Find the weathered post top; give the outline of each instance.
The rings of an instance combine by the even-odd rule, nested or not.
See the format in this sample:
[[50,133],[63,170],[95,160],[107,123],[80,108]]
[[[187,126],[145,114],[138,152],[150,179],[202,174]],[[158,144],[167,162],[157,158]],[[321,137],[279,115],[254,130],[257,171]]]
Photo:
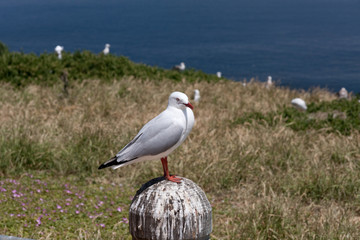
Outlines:
[[141,187],[134,198],[130,207],[129,216],[130,232],[134,240],[179,240],[202,239],[200,240],[210,239],[210,234],[212,230],[212,211],[211,206],[202,189],[189,179],[183,178],[180,184],[164,180],[164,177],[159,177],[151,180]]

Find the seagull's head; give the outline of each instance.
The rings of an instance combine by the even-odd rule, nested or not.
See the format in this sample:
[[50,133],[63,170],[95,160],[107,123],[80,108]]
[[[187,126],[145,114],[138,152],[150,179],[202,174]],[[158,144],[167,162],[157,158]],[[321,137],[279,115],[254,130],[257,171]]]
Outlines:
[[191,109],[193,109],[193,107],[189,101],[187,95],[181,92],[173,92],[169,97],[168,106],[170,106],[175,107],[180,109],[184,109],[187,107],[189,107]]
[[110,48],[110,44],[105,44],[105,48]]
[[59,54],[63,51],[64,47],[59,45],[58,44],[55,48],[55,52],[57,52]]

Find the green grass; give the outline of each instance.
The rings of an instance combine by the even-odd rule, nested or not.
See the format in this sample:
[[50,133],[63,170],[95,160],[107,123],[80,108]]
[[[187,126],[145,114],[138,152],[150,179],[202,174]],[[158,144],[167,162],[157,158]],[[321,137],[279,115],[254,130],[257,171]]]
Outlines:
[[[309,129],[315,129],[317,130],[324,129],[328,132],[337,132],[344,135],[350,135],[352,131],[360,131],[360,105],[357,98],[355,98],[349,101],[344,99],[338,100],[334,100],[330,102],[310,103],[306,112],[302,112],[292,107],[284,107],[280,110],[276,112],[260,113],[262,112],[252,112],[246,113],[232,121],[231,124],[233,125],[257,122],[257,123],[271,127],[280,124],[280,119],[283,119],[283,123],[290,128],[296,131],[305,131]],[[317,113],[321,113],[325,118],[317,115]]]
[[[130,239],[126,219],[131,199],[141,185],[151,179],[163,175],[160,160],[134,164],[114,171],[107,169],[99,171],[97,167],[111,157],[133,138],[143,124],[165,109],[169,94],[173,91],[183,91],[191,98],[194,89],[200,89],[202,98],[194,109],[196,123],[187,140],[169,156],[169,172],[194,180],[206,193],[213,208],[213,239],[359,239],[360,215],[360,163],[359,105],[356,98],[349,100],[338,100],[334,94],[320,89],[306,92],[277,87],[266,89],[263,83],[252,81],[245,87],[240,83],[228,81],[196,81],[196,71],[179,73],[160,69],[153,73],[146,67],[142,71],[127,65],[125,60],[121,65],[131,76],[81,79],[71,81],[68,96],[63,93],[63,85],[59,79],[42,81],[31,69],[32,78],[26,77],[19,84],[0,82],[0,234],[39,239]],[[291,106],[290,100],[301,96],[308,104],[308,112],[300,112]],[[96,59],[105,57],[82,52],[75,56],[80,59],[88,54],[88,59],[94,58],[93,75],[97,71],[103,76]],[[54,58],[55,64],[60,64],[55,55],[37,56],[29,54],[24,57],[37,61],[43,56]],[[73,77],[88,67],[87,62],[83,68],[77,65]],[[65,53],[62,64],[77,54]],[[180,78],[168,81],[164,74],[173,74]],[[160,74],[158,78],[143,79],[152,74]],[[106,64],[111,64],[121,59],[112,55],[107,57],[117,59]]]
[[[51,239],[62,239],[66,238],[71,239],[77,238],[84,239],[90,238],[107,239],[113,238],[124,239],[129,239],[128,224],[128,218],[127,208],[131,201],[129,197],[134,191],[127,186],[115,184],[111,185],[97,182],[88,182],[84,181],[80,184],[73,178],[59,178],[55,181],[44,174],[34,176],[31,174],[25,174],[18,178],[5,178],[0,181],[0,202],[2,207],[1,214],[0,223],[2,227],[1,234],[13,236],[23,236],[29,238],[36,238],[51,237]],[[99,235],[99,230],[102,230]]]
[[138,64],[131,61],[126,57],[122,56],[95,54],[89,51],[63,52],[63,56],[60,61],[55,53],[43,53],[39,55],[33,54],[27,54],[20,52],[9,52],[6,46],[0,42],[0,81],[4,82],[8,82],[17,87],[26,86],[30,84],[51,85],[61,82],[60,77],[65,69],[68,73],[68,77],[70,81],[81,81],[85,79],[100,79],[107,82],[124,77],[131,76],[135,78],[145,80],[160,81],[165,79],[178,82],[184,80],[191,82],[201,81],[216,82],[219,80],[214,74],[207,74],[199,70],[189,69],[182,72],[164,69],[154,66],[150,66],[143,64]]

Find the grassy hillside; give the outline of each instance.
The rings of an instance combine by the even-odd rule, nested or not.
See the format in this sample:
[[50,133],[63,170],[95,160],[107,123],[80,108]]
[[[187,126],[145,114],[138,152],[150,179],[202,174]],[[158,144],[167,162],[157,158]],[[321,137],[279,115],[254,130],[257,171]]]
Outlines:
[[[197,81],[196,72],[191,76],[174,72],[184,81],[168,81],[167,70],[157,70],[160,76],[155,79],[148,77],[114,76],[104,80],[88,77],[70,80],[69,95],[64,95],[62,82],[54,79],[53,84],[36,84],[32,80],[27,84],[0,83],[0,217],[0,234],[20,236],[41,239],[129,239],[127,222],[128,208],[132,197],[141,185],[150,179],[162,175],[161,160],[130,165],[115,171],[108,169],[97,171],[98,165],[111,157],[135,135],[142,125],[166,108],[168,96],[173,90],[182,91],[191,97],[195,87],[201,91],[201,101],[194,109],[196,123],[187,140],[169,158],[169,168],[171,172],[191,179],[204,189],[213,207],[213,239],[358,239],[360,223],[360,164],[359,104],[356,98],[350,101],[338,100],[334,94],[318,89],[307,92],[278,87],[268,89],[261,83],[254,81],[244,87],[241,83],[226,81]],[[290,105],[291,98],[302,97],[309,104],[309,112],[296,112]],[[54,63],[58,64],[56,57],[49,54],[54,59]]]
[[138,79],[157,81],[162,80],[181,81],[185,77],[189,82],[202,81],[219,81],[215,75],[206,74],[201,71],[190,69],[180,73],[176,71],[167,70],[154,66],[154,67],[143,64],[138,64],[131,61],[127,58],[123,56],[119,57],[111,54],[107,55],[99,54],[94,54],[89,51],[76,51],[75,53],[63,52],[61,61],[58,59],[56,53],[44,53],[39,55],[31,54],[27,54],[16,52],[9,52],[6,46],[0,42],[0,82],[8,82],[15,86],[26,86],[30,84],[46,85],[50,86],[59,82],[59,78],[66,70],[69,80],[81,81],[84,79],[101,79],[101,81],[110,82],[113,80],[128,76],[134,77]]

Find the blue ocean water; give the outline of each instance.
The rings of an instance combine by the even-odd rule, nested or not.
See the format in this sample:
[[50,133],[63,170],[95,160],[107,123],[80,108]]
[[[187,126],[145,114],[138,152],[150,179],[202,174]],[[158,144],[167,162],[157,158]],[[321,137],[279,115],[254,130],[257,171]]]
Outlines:
[[182,61],[190,68],[200,69],[208,73],[222,72],[223,76],[236,81],[255,77],[264,82],[269,74],[282,84],[294,88],[326,87],[333,91],[337,91],[342,87],[346,87],[349,91],[360,92],[360,1],[356,0],[186,0],[179,1],[159,0],[109,0],[105,1],[85,0],[64,0],[60,1],[38,0],[0,0],[0,39],[13,51],[33,52],[38,54],[46,51],[53,52],[56,45],[63,45],[66,51],[89,50],[96,53],[101,52],[106,43],[111,43],[111,54],[128,56],[132,61],[169,68]]

